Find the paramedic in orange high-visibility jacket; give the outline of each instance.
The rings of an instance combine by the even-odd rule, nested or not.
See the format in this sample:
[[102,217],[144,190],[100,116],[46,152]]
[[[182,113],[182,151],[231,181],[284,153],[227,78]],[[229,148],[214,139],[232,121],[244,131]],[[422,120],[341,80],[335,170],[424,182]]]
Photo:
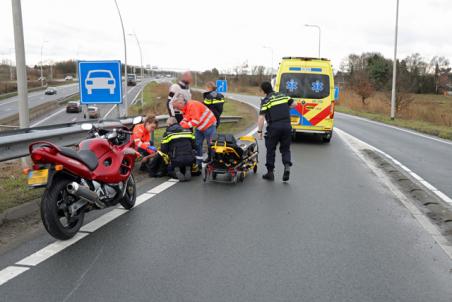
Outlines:
[[210,147],[212,139],[216,134],[216,119],[211,110],[206,107],[203,103],[193,100],[186,100],[182,94],[178,94],[173,103],[174,107],[181,111],[183,115],[183,120],[179,123],[182,127],[187,129],[191,128],[195,128],[196,159],[198,168],[201,168],[203,157],[203,143],[205,139],[208,147],[208,156],[207,161],[210,161]]
[[157,148],[153,146],[153,142],[151,140],[151,136],[157,126],[155,116],[151,115],[144,118],[144,123],[136,125],[133,129],[132,137],[135,145],[135,149],[144,157],[157,153]]

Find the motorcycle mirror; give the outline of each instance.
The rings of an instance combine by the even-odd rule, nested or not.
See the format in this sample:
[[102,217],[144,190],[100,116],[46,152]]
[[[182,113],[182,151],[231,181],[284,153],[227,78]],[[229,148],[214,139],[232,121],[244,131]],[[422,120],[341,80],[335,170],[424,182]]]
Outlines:
[[81,124],[81,129],[84,130],[88,131],[93,129],[93,125],[90,123],[85,123]]
[[138,117],[134,117],[133,120],[133,125],[139,124],[143,122],[143,117],[141,116],[136,116]]

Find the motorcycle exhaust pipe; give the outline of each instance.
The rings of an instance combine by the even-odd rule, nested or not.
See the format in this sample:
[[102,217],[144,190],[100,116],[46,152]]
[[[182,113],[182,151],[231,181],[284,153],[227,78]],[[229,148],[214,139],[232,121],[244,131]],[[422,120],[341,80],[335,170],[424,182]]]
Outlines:
[[96,204],[99,208],[103,208],[106,206],[99,199],[97,193],[91,190],[87,186],[81,185],[76,182],[70,182],[66,187],[68,193],[88,202]]

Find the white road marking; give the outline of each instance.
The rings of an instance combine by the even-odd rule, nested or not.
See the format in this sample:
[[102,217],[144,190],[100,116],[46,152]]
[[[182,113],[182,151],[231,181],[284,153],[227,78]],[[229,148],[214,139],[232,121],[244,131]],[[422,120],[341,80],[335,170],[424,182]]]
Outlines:
[[135,204],[135,207],[138,206],[147,201],[156,195],[157,194],[144,193],[137,197]]
[[176,184],[178,182],[171,181],[167,181],[155,187],[147,192],[147,193],[152,194],[158,194],[172,186]]
[[[13,100],[7,101],[0,101],[0,106],[2,106],[16,102],[17,102],[17,99]],[[15,95],[14,98],[17,98]]]
[[21,274],[29,269],[28,267],[9,266],[0,271],[0,286],[5,283]]
[[57,241],[53,243],[48,245],[40,250],[21,260],[15,263],[18,265],[31,266],[35,266],[70,246],[88,235],[89,234],[83,233],[77,233],[74,237],[68,240],[62,241]]
[[110,211],[89,223],[83,226],[80,230],[82,232],[87,232],[91,233],[115,219],[122,215],[126,213],[127,211],[123,209],[118,208]]
[[[116,208],[108,212],[81,228],[80,232],[76,234],[73,238],[65,241],[56,241],[48,245],[40,250],[17,262],[16,265],[22,265],[20,266],[9,266],[0,271],[0,286],[24,272],[46,260],[67,248],[82,239],[88,236],[93,232],[129,211],[122,208]],[[135,207],[149,200],[156,195],[178,183],[178,180],[170,179],[149,191],[138,196],[135,205]],[[148,193],[151,191],[155,191],[159,193]]]
[[364,142],[344,131],[336,127],[336,131],[342,139],[350,148],[376,175],[380,182],[388,188],[409,211],[418,222],[433,238],[441,247],[451,260],[452,258],[452,247],[447,240],[441,233],[437,226],[431,223],[429,219],[409,200],[399,188],[395,186],[385,173],[376,165],[372,162],[365,158],[361,150],[370,149],[379,153],[390,159],[393,158],[382,151]]
[[351,137],[356,140],[359,140],[362,145],[366,145],[366,147],[373,150],[378,152],[398,166],[404,170],[417,180],[427,189],[431,191],[438,197],[445,202],[452,205],[452,199],[434,186],[420,176],[414,172],[397,160],[390,155],[383,151],[367,143],[362,141],[355,137],[336,127],[335,129],[342,133],[343,135]]
[[116,105],[113,105],[115,106],[111,106],[113,107],[105,114],[103,118],[106,118],[116,107]]
[[33,124],[32,123],[30,127],[35,127],[52,118],[57,115],[61,114],[62,112],[66,110],[66,108],[63,108],[59,110],[43,119]]
[[350,118],[356,119],[381,126],[393,129],[411,134],[417,136],[421,137],[435,141],[450,145],[452,145],[452,142],[424,134],[410,130],[391,125],[386,124],[360,117],[338,112],[335,113],[345,117]]

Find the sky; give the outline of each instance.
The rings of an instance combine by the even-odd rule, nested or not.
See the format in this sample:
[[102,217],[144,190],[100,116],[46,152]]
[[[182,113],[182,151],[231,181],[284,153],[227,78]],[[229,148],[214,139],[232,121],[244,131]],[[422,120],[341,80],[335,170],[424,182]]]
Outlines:
[[[132,34],[136,34],[141,44],[144,65],[150,64],[163,68],[202,70],[216,68],[226,70],[245,63],[252,65],[276,66],[283,56],[318,56],[318,29],[305,27],[304,24],[316,24],[322,28],[321,47],[321,56],[332,60],[334,66],[337,70],[341,62],[349,53],[379,52],[388,57],[393,57],[395,13],[396,0],[310,0],[249,1],[243,0],[213,1],[150,0],[117,0],[121,11],[127,36],[128,64],[140,65],[140,58],[137,43]],[[44,63],[67,59],[92,60],[117,59],[124,61],[124,50],[121,26],[114,0],[22,0],[22,5],[27,65],[39,64],[42,46]],[[452,0],[400,0],[399,41],[399,58],[417,52],[427,59],[433,56],[445,56],[452,60]],[[10,0],[0,0],[0,60],[9,58],[14,46],[13,26]]]

